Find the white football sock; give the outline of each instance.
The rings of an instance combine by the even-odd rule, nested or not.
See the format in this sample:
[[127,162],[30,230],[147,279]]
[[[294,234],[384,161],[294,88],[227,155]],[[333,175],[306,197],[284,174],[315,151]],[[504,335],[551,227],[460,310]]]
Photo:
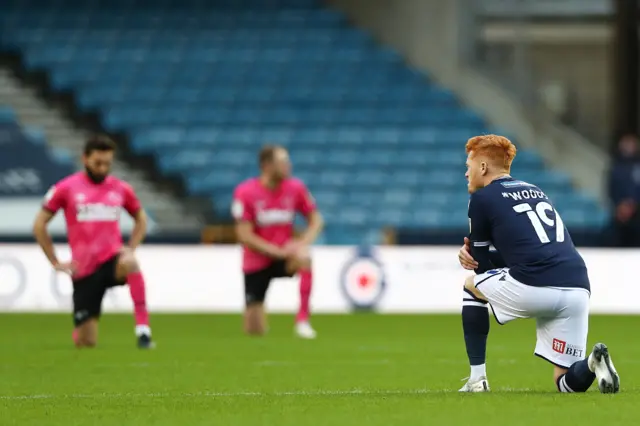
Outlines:
[[471,366],[470,381],[475,381],[479,379],[481,377],[486,377],[486,364],[482,364],[480,365],[475,365]]

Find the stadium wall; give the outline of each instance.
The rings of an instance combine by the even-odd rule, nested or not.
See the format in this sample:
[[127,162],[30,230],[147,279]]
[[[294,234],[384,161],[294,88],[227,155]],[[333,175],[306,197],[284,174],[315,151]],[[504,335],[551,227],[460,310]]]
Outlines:
[[[469,274],[459,266],[457,260],[458,247],[376,247],[370,248],[317,246],[313,248],[315,282],[312,303],[314,311],[321,313],[347,313],[359,309],[372,310],[382,313],[456,313],[460,311],[463,279]],[[146,277],[149,307],[154,312],[183,313],[239,313],[243,307],[243,282],[240,247],[234,246],[220,247],[163,245],[141,247],[137,253]],[[0,244],[0,312],[71,312],[71,283],[68,276],[54,273],[38,246],[31,244]],[[640,306],[637,302],[640,291],[636,284],[634,271],[629,267],[640,254],[634,250],[615,250],[583,249],[582,253],[588,265],[592,284],[591,308],[594,313],[621,314],[640,314]],[[296,279],[281,279],[273,283],[267,302],[270,312],[294,313],[298,306],[298,285]],[[116,288],[108,293],[103,304],[105,312],[132,312],[132,306],[128,289]],[[61,259],[69,258],[69,251],[66,246],[56,246]]]

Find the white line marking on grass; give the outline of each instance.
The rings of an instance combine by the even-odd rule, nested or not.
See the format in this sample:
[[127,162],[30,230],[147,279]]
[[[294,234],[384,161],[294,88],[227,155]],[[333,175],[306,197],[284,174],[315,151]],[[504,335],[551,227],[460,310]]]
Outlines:
[[[323,390],[301,391],[259,392],[212,392],[178,393],[163,392],[153,393],[107,393],[85,394],[62,394],[8,395],[0,396],[0,400],[27,400],[50,399],[107,399],[130,398],[151,398],[166,397],[189,398],[231,398],[254,397],[290,397],[333,396],[403,396],[437,394],[447,394],[458,393],[454,390],[419,389],[395,390],[371,390],[353,389],[351,390]],[[519,389],[513,388],[497,388],[497,392],[529,392],[533,389],[523,388]]]

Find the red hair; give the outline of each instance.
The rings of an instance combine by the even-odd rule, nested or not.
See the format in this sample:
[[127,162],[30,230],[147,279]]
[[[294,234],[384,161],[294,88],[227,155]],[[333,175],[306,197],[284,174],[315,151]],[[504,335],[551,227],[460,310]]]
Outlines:
[[503,136],[490,134],[473,137],[468,140],[466,146],[466,153],[469,154],[485,156],[492,162],[497,165],[503,166],[505,170],[509,171],[513,160],[516,155],[516,147],[510,140]]

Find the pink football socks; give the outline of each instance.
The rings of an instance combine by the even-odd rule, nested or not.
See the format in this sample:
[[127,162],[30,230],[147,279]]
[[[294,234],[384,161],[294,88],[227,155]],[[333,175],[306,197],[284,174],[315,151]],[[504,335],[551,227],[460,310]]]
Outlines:
[[149,326],[149,314],[147,308],[145,282],[142,273],[138,271],[130,274],[127,277],[127,282],[129,286],[130,292],[134,307],[134,314],[136,326],[136,335],[139,336],[143,334],[149,335],[151,334],[151,330]]
[[305,322],[309,320],[310,314],[310,299],[312,287],[312,274],[311,270],[304,270],[300,272],[300,288],[299,286],[300,294],[300,305],[298,313],[296,318],[296,322]]

